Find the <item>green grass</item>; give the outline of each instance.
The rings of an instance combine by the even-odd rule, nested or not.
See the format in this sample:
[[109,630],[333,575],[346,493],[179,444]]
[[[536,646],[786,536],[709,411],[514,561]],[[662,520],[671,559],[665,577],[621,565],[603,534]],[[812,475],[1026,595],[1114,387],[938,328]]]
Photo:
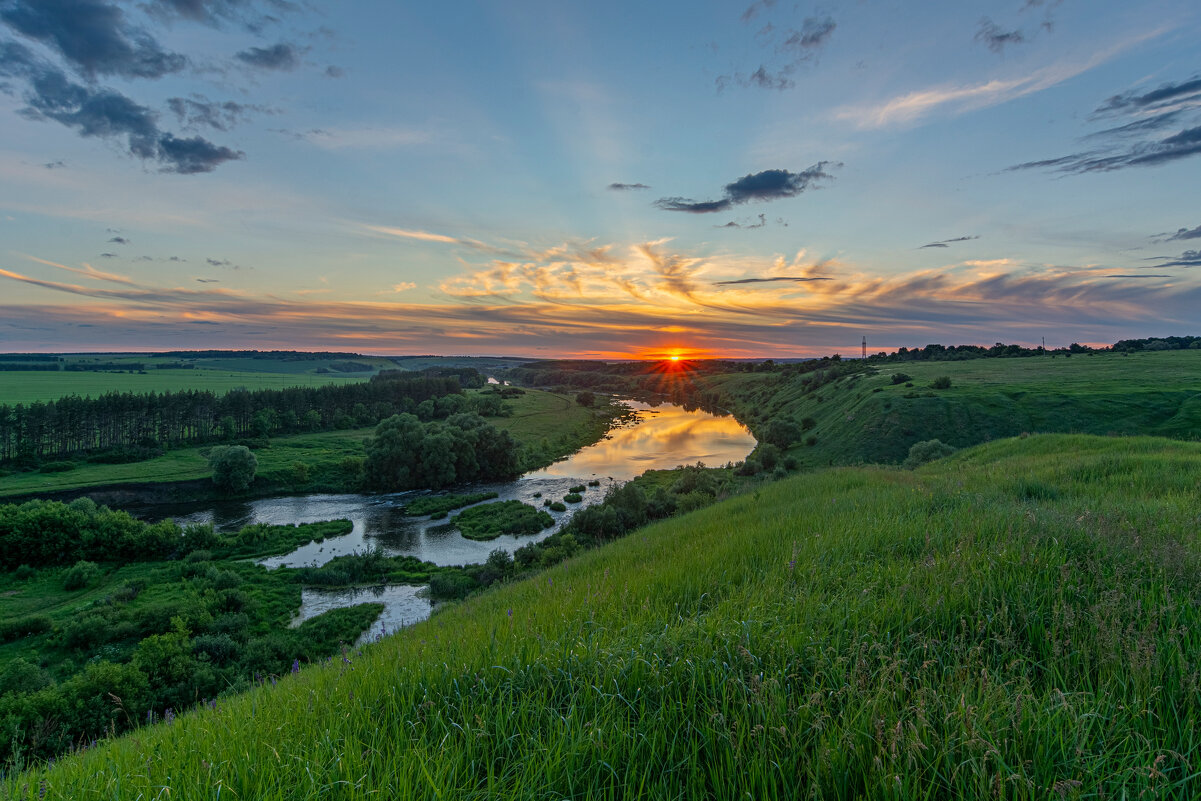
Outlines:
[[[777,416],[816,420],[815,446],[797,446],[790,452],[805,465],[902,462],[913,443],[936,438],[957,447],[1028,433],[1152,434],[1188,440],[1201,436],[1201,350],[1131,354],[1101,353],[1090,356],[983,359],[954,362],[914,362],[880,365],[875,374],[845,377],[805,394],[798,379],[769,374],[737,374],[706,380],[705,386],[718,389],[725,403],[756,431]],[[912,375],[913,387],[891,384],[891,375],[900,372]],[[949,389],[933,389],[930,385],[942,375],[953,381]]]
[[1201,445],[1150,438],[1102,438],[1054,435],[1002,441],[911,471],[850,467],[794,477],[687,516],[654,525],[537,576],[455,605],[346,662],[313,669],[179,719],[6,781],[10,797],[83,799],[179,797],[282,799],[489,798],[1189,798],[1201,791],[1201,676],[1201,551],[1196,526]]
[[504,534],[520,535],[525,534],[535,534],[553,525],[554,521],[548,513],[517,500],[495,502],[469,508],[451,518],[450,523],[458,528],[465,538],[475,540],[492,540]]
[[224,394],[235,389],[279,389],[298,386],[317,386],[363,380],[368,374],[322,374],[263,371],[256,372],[209,369],[151,369],[144,373],[0,371],[0,404],[30,403],[36,401],[47,401],[70,395],[97,397],[108,392],[158,393],[194,389]]

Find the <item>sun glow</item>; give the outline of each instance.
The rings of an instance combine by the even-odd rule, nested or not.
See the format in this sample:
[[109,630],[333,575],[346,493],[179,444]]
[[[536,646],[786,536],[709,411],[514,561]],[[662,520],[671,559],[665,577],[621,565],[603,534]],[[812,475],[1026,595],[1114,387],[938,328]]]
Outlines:
[[674,355],[670,356],[670,361],[674,362],[678,362],[680,360],[680,356],[678,355]]

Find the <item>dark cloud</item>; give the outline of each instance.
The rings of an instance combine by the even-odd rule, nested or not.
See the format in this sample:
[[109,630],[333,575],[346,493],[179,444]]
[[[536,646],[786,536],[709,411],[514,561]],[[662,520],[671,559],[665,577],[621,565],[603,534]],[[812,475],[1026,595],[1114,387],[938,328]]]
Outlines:
[[1201,78],[1165,84],[1151,91],[1129,91],[1113,95],[1093,112],[1092,120],[1126,116],[1130,120],[1083,137],[1093,148],[1060,157],[1031,161],[1012,166],[1007,171],[1043,169],[1072,174],[1113,171],[1130,167],[1162,165],[1201,154]]
[[339,66],[333,65],[329,65],[326,69],[324,73],[327,77],[337,79],[341,78],[345,76],[345,70]]
[[1158,235],[1162,237],[1161,241],[1181,241],[1201,238],[1201,225],[1191,229],[1183,228],[1178,229],[1175,233]]
[[101,258],[117,258],[117,254],[108,252],[99,254]]
[[252,47],[234,54],[236,58],[249,65],[262,69],[290,71],[300,65],[300,53],[293,45],[285,43],[279,43],[266,48]]
[[222,131],[226,131],[247,120],[255,113],[272,114],[276,111],[264,105],[238,103],[233,101],[210,101],[201,95],[194,95],[190,98],[173,97],[166,100],[169,109],[186,128],[207,127]]
[[647,190],[651,188],[650,186],[640,183],[615,183],[608,184],[608,190],[618,191]]
[[42,166],[47,169],[54,169],[65,168],[66,166],[65,162],[61,160],[56,160],[56,161],[44,163]]
[[0,19],[16,31],[51,48],[91,78],[97,75],[116,75],[127,78],[155,78],[184,69],[188,61],[181,55],[164,51],[149,34],[129,25],[120,7],[98,0],[9,0],[0,10]]
[[743,22],[749,22],[762,11],[775,6],[776,0],[757,0],[753,3],[742,14],[741,18]]
[[833,178],[826,168],[843,166],[839,163],[822,161],[798,173],[775,169],[747,175],[725,186],[723,199],[712,201],[697,201],[681,197],[667,197],[657,200],[654,205],[663,210],[696,213],[710,213],[724,211],[736,204],[742,204],[753,200],[763,201],[797,196],[808,189],[816,188],[819,181]]
[[994,53],[1002,53],[1006,46],[1025,42],[1026,38],[1022,31],[1018,29],[1006,31],[986,17],[981,20],[979,28],[974,37],[975,41],[983,43]]
[[[776,58],[777,63],[771,65],[762,63],[751,73],[735,72],[721,75],[714,80],[719,92],[728,86],[735,85],[750,88],[781,90],[793,88],[796,81],[791,77],[803,64],[815,60],[819,52],[829,40],[838,25],[831,16],[805,17],[799,29],[782,24],[778,26],[769,21],[755,32],[755,45],[770,50]],[[747,23],[761,12],[775,5],[774,0],[767,2],[762,0],[748,7],[741,17]]]
[[1010,167],[1007,171],[1034,169],[1051,169],[1055,171],[1073,174],[1093,172],[1106,172],[1131,167],[1160,165],[1201,154],[1201,125],[1184,130],[1155,142],[1140,142],[1123,149],[1088,151],[1057,158],[1023,163]]
[[120,244],[124,245],[129,244],[129,240],[120,236],[116,236],[109,239],[108,242],[113,243]]
[[196,278],[195,281],[202,283],[218,283],[220,279],[204,278]]
[[179,18],[215,27],[226,21],[236,22],[252,33],[260,34],[267,26],[281,22],[278,15],[296,10],[298,4],[285,0],[148,0],[143,6],[153,15],[168,22]]
[[1129,91],[1112,96],[1102,105],[1094,113],[1100,115],[1162,108],[1185,103],[1195,103],[1201,100],[1201,77],[1195,77],[1183,82],[1164,84],[1156,89],[1144,92]]
[[143,160],[159,162],[162,171],[188,174],[210,171],[224,162],[242,158],[243,154],[199,138],[181,139],[159,129],[155,112],[116,91],[102,87],[77,84],[57,69],[36,59],[28,49],[16,43],[0,43],[0,77],[15,77],[25,81],[27,89],[24,99],[28,105],[18,113],[32,120],[52,120],[76,131],[80,136],[122,140],[130,154]]
[[823,18],[806,18],[800,30],[792,30],[782,44],[782,49],[795,51],[806,59],[811,58],[814,51],[822,47],[833,33],[837,26],[833,18],[827,16]]
[[210,265],[216,267],[232,267],[234,266],[231,261],[226,260],[222,260],[210,258],[206,258],[206,262]]
[[662,210],[671,211],[680,211],[694,213],[709,213],[723,211],[731,207],[732,203],[727,199],[715,201],[696,201],[681,197],[665,197],[655,201],[654,205]]
[[980,235],[968,235],[934,242],[920,246],[918,249],[937,248],[945,248],[954,243],[969,241],[979,239]]
[[1155,266],[1159,268],[1174,267],[1201,267],[1201,250],[1187,250],[1177,257],[1153,257],[1145,260],[1160,262]]
[[811,282],[830,281],[834,279],[826,277],[790,276],[777,276],[779,277],[748,278],[715,282],[713,286],[723,286],[762,283],[786,282]]
[[1103,278],[1112,279],[1140,279],[1163,278],[1173,278],[1174,276],[1167,274],[1151,274],[1143,273],[1141,274],[1110,274],[1102,276]]

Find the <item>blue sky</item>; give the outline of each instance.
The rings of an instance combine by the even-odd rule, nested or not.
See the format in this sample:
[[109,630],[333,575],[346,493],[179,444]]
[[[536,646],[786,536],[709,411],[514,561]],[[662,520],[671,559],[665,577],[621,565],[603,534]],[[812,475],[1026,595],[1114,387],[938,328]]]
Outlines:
[[0,0],[0,350],[127,350],[224,347],[325,349],[367,352],[623,356],[673,352],[734,356],[854,353],[864,335],[873,351],[930,343],[1103,343],[1126,337],[1197,333],[1201,255],[1201,8],[1184,1],[805,2],[601,4],[510,2],[445,4],[260,0]]

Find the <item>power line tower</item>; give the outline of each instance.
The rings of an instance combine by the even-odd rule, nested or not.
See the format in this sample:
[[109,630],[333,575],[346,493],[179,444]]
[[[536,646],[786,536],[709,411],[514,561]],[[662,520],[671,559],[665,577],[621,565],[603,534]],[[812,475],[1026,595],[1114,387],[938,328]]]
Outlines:
[[865,335],[862,340],[862,358],[865,359],[867,358],[867,340]]

